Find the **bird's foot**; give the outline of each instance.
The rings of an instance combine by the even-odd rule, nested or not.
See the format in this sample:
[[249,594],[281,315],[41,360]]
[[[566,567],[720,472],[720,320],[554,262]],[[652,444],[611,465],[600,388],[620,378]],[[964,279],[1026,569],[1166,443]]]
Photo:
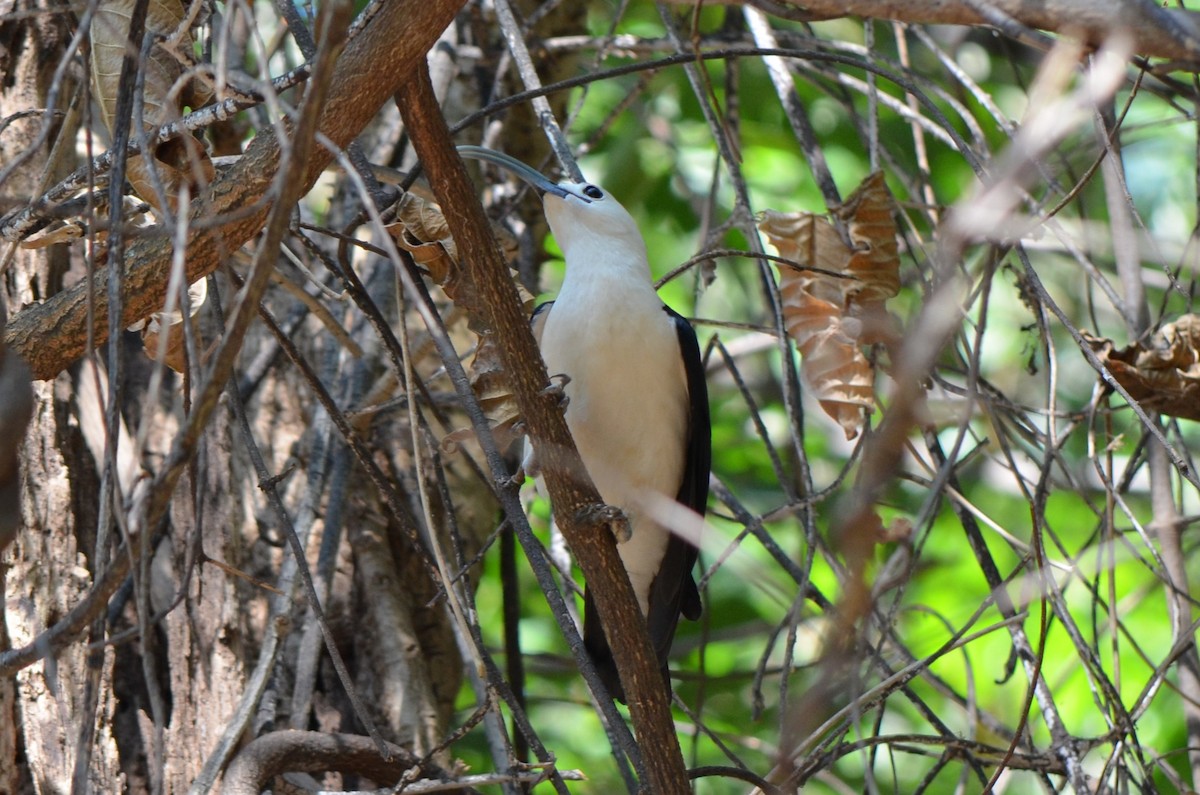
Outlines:
[[507,477],[501,478],[498,483],[499,486],[502,491],[519,490],[527,478],[528,474],[526,469],[522,466],[517,469],[514,473]]
[[565,373],[550,375],[550,382],[541,392],[542,395],[556,400],[561,411],[565,411],[569,403],[569,398],[565,392],[565,387],[571,382],[571,377]]
[[611,505],[599,504],[584,508],[580,513],[579,518],[583,524],[607,526],[612,532],[617,543],[621,544],[631,540],[633,532],[632,526],[627,516],[621,509]]

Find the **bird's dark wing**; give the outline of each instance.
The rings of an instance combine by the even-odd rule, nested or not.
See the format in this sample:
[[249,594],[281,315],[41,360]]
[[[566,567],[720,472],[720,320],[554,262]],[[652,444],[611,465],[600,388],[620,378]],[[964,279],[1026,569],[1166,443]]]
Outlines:
[[[710,411],[704,365],[695,330],[685,319],[669,308],[664,307],[674,322],[685,366],[689,398],[689,432],[684,475],[676,500],[703,517],[706,513],[712,460]],[[693,545],[683,540],[692,551],[686,567],[687,576],[680,611],[689,620],[698,620],[702,611],[700,597],[691,573],[698,551]],[[673,540],[683,541],[674,535]]]
[[[675,500],[703,517],[706,510],[711,462],[711,426],[705,374],[697,337],[693,328],[686,320],[668,307],[664,307],[675,327],[685,370],[689,404],[688,433],[684,472]],[[701,599],[692,573],[698,554],[698,548],[679,534],[671,533],[659,571],[652,582],[649,595],[647,620],[649,633],[662,667],[663,676],[669,685],[667,662],[680,614],[692,621],[698,619],[701,613]]]

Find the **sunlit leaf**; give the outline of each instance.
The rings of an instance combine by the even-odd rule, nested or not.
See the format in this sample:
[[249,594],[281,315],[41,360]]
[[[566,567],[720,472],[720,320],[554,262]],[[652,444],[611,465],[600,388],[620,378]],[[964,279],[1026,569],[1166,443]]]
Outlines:
[[[140,328],[145,353],[151,359],[162,363],[179,373],[185,372],[187,363],[185,346],[187,329],[184,315],[180,310],[156,313]],[[188,299],[189,307],[187,322],[194,335],[196,331],[195,317],[207,299],[207,280],[201,279],[188,287]],[[165,346],[162,341],[165,334]]]
[[849,440],[856,436],[875,405],[873,369],[860,346],[877,342],[889,342],[895,337],[894,324],[883,303],[899,291],[899,262],[891,199],[881,172],[874,173],[833,213],[847,235],[830,219],[810,213],[783,213],[767,211],[759,216],[759,228],[782,256],[800,267],[779,266],[785,326],[802,355],[801,375],[827,414],[840,424]]

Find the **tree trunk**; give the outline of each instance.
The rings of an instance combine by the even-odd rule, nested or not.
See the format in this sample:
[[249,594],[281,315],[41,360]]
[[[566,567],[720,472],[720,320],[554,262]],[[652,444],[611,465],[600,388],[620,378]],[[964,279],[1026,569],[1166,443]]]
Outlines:
[[[64,373],[57,380],[35,384],[35,409],[25,442],[20,500],[21,531],[0,568],[4,597],[0,648],[27,644],[86,596],[90,583],[89,570],[96,520],[96,469],[72,414],[71,375]],[[87,777],[97,791],[120,791],[123,782],[112,732],[115,703],[109,688],[91,692],[79,685],[88,680],[88,665],[99,665],[101,680],[111,676],[114,656],[111,649],[91,662],[83,645],[76,644],[50,660],[43,660],[0,682],[0,755],[22,763],[0,765],[0,791],[70,792],[83,728],[95,731]],[[70,35],[61,7],[47,14],[50,2],[0,6],[0,72],[0,116],[47,107],[55,71]],[[0,186],[0,210],[21,204],[70,170],[72,152],[51,162],[51,149],[60,132],[70,141],[75,125],[62,126],[60,116],[47,122],[41,114],[19,119],[0,132],[0,164],[12,164],[24,153],[26,161]],[[10,313],[57,290],[69,265],[65,249],[16,250],[4,278],[4,299]],[[60,109],[73,92],[73,82],[58,86]]]
[[[0,793],[178,793],[209,790],[240,742],[278,727],[362,733],[300,585],[286,536],[294,527],[308,556],[334,639],[358,688],[372,700],[366,714],[386,737],[424,755],[445,737],[463,672],[455,637],[435,585],[368,480],[352,474],[359,468],[312,397],[310,385],[287,365],[269,328],[256,323],[243,342],[245,376],[240,384],[249,434],[240,426],[230,394],[205,428],[196,455],[171,497],[169,513],[151,548],[137,552],[129,577],[109,600],[98,600],[90,628],[51,649],[46,631],[87,601],[99,573],[96,556],[105,440],[108,365],[86,362],[35,386],[35,411],[21,452],[20,521],[16,538],[0,559],[0,653],[40,643],[39,660],[0,680]],[[0,18],[0,121],[0,172],[32,152],[0,185],[0,215],[27,203],[75,168],[76,116],[55,116],[43,135],[41,109],[48,107],[57,68],[71,36],[71,17],[45,3],[21,9],[4,0]],[[115,386],[120,413],[114,481],[120,488],[103,557],[125,556],[125,525],[150,476],[162,465],[187,417],[194,385],[168,370],[156,392],[152,366],[131,333],[124,332],[124,375]],[[7,266],[0,264],[8,315],[60,292],[106,264],[90,261],[95,251],[76,244],[16,250]],[[301,357],[329,364],[321,374],[326,383],[367,383],[383,370],[379,353],[358,361],[324,333],[300,333]],[[197,319],[202,347],[221,333],[216,304],[227,310],[237,286],[220,277]],[[304,305],[282,290],[264,301],[292,334],[306,329]],[[250,449],[260,452],[286,508],[283,516],[269,510]],[[395,479],[410,478],[414,461],[403,433],[389,444]],[[459,525],[467,535],[491,530],[491,510]],[[68,106],[76,85],[58,76],[57,109]],[[351,404],[363,398],[349,387],[336,396]],[[372,281],[376,293],[394,293],[386,278]],[[54,164],[50,154],[59,140],[64,142]],[[390,276],[390,263],[372,265]]]

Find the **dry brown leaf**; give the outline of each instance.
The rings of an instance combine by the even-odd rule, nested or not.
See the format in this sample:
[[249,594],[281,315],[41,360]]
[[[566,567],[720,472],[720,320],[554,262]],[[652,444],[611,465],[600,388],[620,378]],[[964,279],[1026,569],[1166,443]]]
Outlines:
[[457,303],[461,295],[463,272],[458,266],[456,247],[440,209],[436,204],[427,201],[410,192],[403,193],[394,207],[398,220],[386,227],[398,246],[411,254],[414,260],[428,272],[433,281],[439,285],[451,300]]
[[[185,10],[180,0],[149,0],[145,30],[158,38],[144,64],[143,127],[148,131],[179,117],[184,107],[199,107],[212,99],[207,87],[185,74],[193,65],[192,48],[195,43],[185,27]],[[122,61],[128,45],[127,38],[135,0],[103,0],[93,18],[90,29],[91,43],[90,53],[93,88],[104,121],[110,132],[114,126]],[[189,134],[158,143],[153,150],[154,167],[169,206],[174,209],[182,185],[197,186],[208,182],[214,175],[213,166],[202,144]],[[128,159],[126,177],[138,195],[159,210],[163,209],[150,167],[142,155]]]
[[[161,312],[153,314],[141,328],[144,351],[151,360],[160,361],[176,372],[184,373],[186,369],[185,328],[183,312],[177,310],[170,312]],[[187,320],[194,334],[198,330],[194,319],[207,297],[207,279],[201,279],[188,287],[189,312]],[[160,341],[165,332],[166,342],[160,358]]]
[[[454,303],[474,318],[480,315],[479,298],[458,262],[456,246],[438,204],[406,192],[394,206],[398,221],[386,227],[398,246],[409,252]],[[468,370],[471,385],[484,411],[499,447],[503,449],[521,435],[519,412],[508,385],[493,333],[472,327],[479,335],[479,341]],[[453,452],[462,442],[475,437],[472,427],[452,431],[443,438],[442,447],[447,452]],[[494,229],[508,260],[515,259],[516,243],[502,230]],[[532,309],[534,298],[518,282],[518,290],[527,309]]]
[[[511,392],[500,358],[494,334],[488,334],[483,336],[468,369],[471,384],[487,419],[498,448],[502,451],[522,435],[521,416]],[[476,438],[474,428],[455,429],[442,440],[442,449],[448,453],[454,452],[462,442]]]
[[899,291],[899,262],[892,200],[881,172],[875,172],[832,214],[845,225],[850,246],[830,219],[810,213],[781,213],[768,210],[759,216],[759,228],[783,258],[823,272],[779,267],[785,326],[802,354],[801,375],[827,414],[840,424],[849,440],[855,437],[875,406],[873,370],[860,346],[877,342],[889,343],[896,337],[895,324],[883,303]]
[[1146,409],[1179,418],[1200,421],[1200,315],[1188,314],[1162,327],[1145,343],[1139,342],[1120,350],[1116,350],[1111,340],[1084,335],[1086,340],[1122,387]]
[[[502,451],[523,435],[522,418],[508,382],[500,357],[496,336],[491,332],[480,335],[477,349],[468,367],[468,374],[472,388],[488,421],[498,448]],[[442,446],[445,451],[453,452],[462,441],[475,438],[474,428],[463,428],[450,433],[443,439]],[[526,303],[527,309],[532,303],[532,296]],[[526,297],[528,293],[521,289],[522,297]]]
[[847,266],[848,273],[860,281],[849,290],[857,304],[862,305],[885,301],[899,293],[899,264],[896,226],[893,217],[894,204],[882,172],[874,172],[848,198],[845,203],[835,210],[835,215],[846,223],[850,239],[855,249]]
[[28,236],[19,242],[22,249],[39,249],[58,244],[67,243],[80,238],[84,235],[85,229],[80,220],[71,219],[66,221],[56,220],[43,229]]

